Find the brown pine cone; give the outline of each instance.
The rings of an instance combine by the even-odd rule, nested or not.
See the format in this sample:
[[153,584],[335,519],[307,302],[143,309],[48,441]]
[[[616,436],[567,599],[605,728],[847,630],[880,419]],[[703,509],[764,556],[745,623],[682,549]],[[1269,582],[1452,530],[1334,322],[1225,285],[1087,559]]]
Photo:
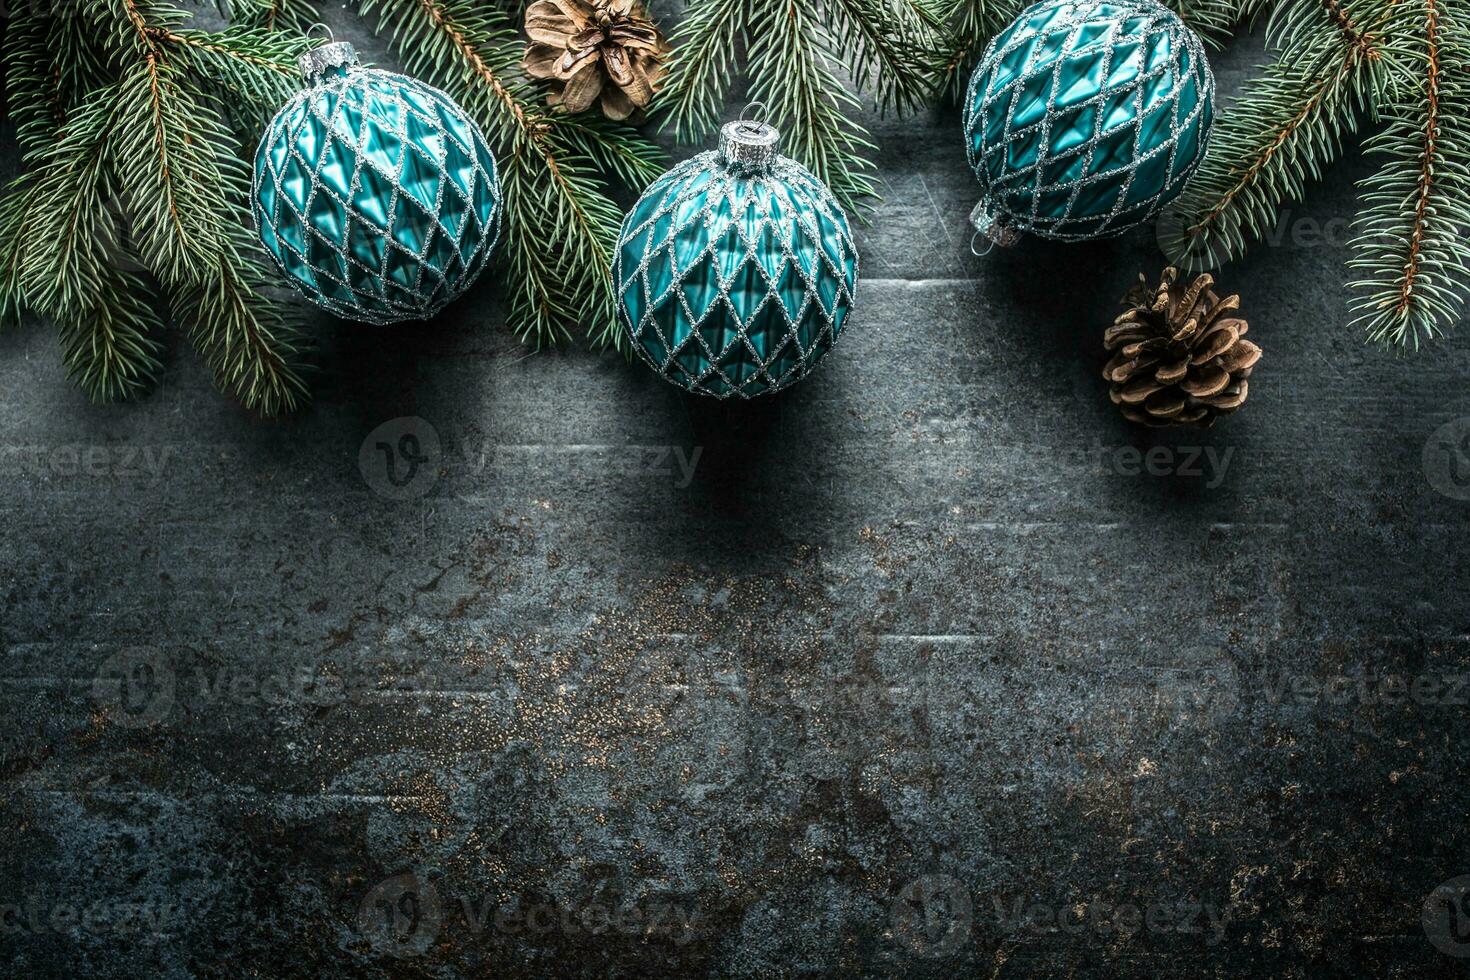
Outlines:
[[547,103],[562,106],[570,113],[582,112],[597,102],[608,119],[625,120],[647,108],[665,73],[664,63],[671,49],[642,6],[632,0],[538,0],[525,10],[525,28],[529,41],[521,62],[528,76],[552,81]]
[[1220,299],[1211,289],[1214,279],[1203,273],[1186,287],[1177,282],[1178,270],[1172,266],[1164,271],[1158,289],[1149,289],[1144,275],[1122,300],[1129,307],[1104,334],[1104,345],[1114,354],[1102,371],[1110,386],[1110,397],[1128,420],[1152,426],[1184,425],[1211,426],[1219,416],[1234,412],[1247,398],[1249,375],[1263,352],[1245,337],[1248,323],[1238,316],[1239,295]]

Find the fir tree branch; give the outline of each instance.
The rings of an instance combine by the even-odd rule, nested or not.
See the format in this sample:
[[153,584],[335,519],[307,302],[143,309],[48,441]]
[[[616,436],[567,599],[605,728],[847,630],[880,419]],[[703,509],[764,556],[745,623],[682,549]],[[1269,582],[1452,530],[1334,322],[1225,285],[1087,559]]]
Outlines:
[[584,113],[566,116],[558,120],[557,127],[559,134],[577,155],[592,160],[600,171],[610,174],[623,184],[638,191],[644,188],[664,172],[668,164],[666,154],[654,144],[642,138],[636,130],[625,123],[611,120],[599,114]]
[[718,126],[735,66],[734,39],[749,36],[750,5],[747,0],[702,0],[691,5],[670,36],[673,52],[669,60],[667,76],[655,102],[662,112],[664,129],[671,130],[680,142],[692,144],[704,141]]
[[813,8],[802,0],[770,0],[757,9],[752,25],[750,97],[765,104],[770,119],[782,132],[782,151],[802,163],[848,207],[858,209],[877,194],[872,163],[861,154],[874,148],[864,128],[851,118],[860,103],[834,73],[836,40]]
[[[0,249],[0,307],[12,318],[25,306],[52,318],[60,330],[70,376],[95,399],[127,397],[145,389],[157,370],[155,333],[162,326],[154,287],[161,286],[221,386],[266,413],[291,409],[304,389],[293,365],[299,341],[280,309],[258,289],[259,274],[247,216],[248,178],[233,135],[215,107],[232,81],[236,98],[265,98],[280,91],[279,57],[296,42],[232,28],[210,34],[186,31],[187,12],[146,0],[82,4],[67,15],[57,33],[23,30],[22,73],[55,58],[56,37],[71,36],[91,53],[77,58],[89,71],[111,77],[81,93],[68,90],[69,80],[89,77],[76,68],[63,68],[49,90],[59,93],[63,108],[49,140],[27,155],[28,172],[0,202],[0,228],[21,230]],[[32,86],[26,97],[36,105],[47,90]]]
[[35,222],[40,199],[39,189],[34,173],[23,174],[9,185],[0,199],[0,330],[17,323],[27,305],[22,282],[22,268],[25,256],[24,247],[27,236],[27,228]]
[[782,150],[824,180],[844,205],[862,210],[877,194],[868,153],[874,148],[865,129],[852,118],[861,105],[845,79],[873,92],[881,109],[911,109],[927,101],[939,79],[944,61],[943,17],[937,0],[694,0],[671,37],[674,47],[667,79],[655,103],[664,125],[683,142],[705,144],[717,129],[732,78],[745,75],[750,99],[765,103],[768,119],[783,130]]
[[296,332],[258,289],[259,279],[242,261],[240,247],[249,220],[241,205],[248,200],[249,177],[241,161],[217,155],[233,141],[216,116],[201,109],[178,83],[174,69],[156,57],[146,57],[136,72],[124,78],[122,91],[129,118],[147,118],[150,127],[119,134],[119,164],[132,192],[140,249],[151,270],[178,296],[174,307],[186,315],[179,317],[222,388],[232,391],[247,406],[270,414],[294,408],[304,387],[291,362],[298,352]]
[[149,338],[159,325],[147,283],[135,272],[125,269],[115,227],[99,228],[98,220],[117,199],[117,188],[108,167],[110,145],[121,119],[122,96],[118,85],[100,87],[72,112],[51,146],[36,155],[36,168],[13,185],[5,203],[4,227],[20,231],[6,246],[5,293],[52,318],[59,326],[68,374],[94,401],[128,397],[149,385],[158,370],[157,343]]
[[1385,109],[1386,127],[1368,142],[1367,153],[1386,158],[1379,171],[1361,183],[1364,191],[1349,265],[1367,276],[1350,284],[1356,292],[1353,308],[1370,341],[1415,347],[1457,322],[1465,307],[1465,288],[1470,276],[1470,79],[1470,24],[1444,0],[1422,0],[1409,6],[1415,23],[1423,29],[1417,58],[1418,85],[1404,86],[1409,96]]
[[94,289],[54,315],[60,330],[62,351],[69,379],[83,390],[93,402],[119,401],[139,394],[151,387],[160,367],[157,357],[160,345],[152,338],[162,326],[156,311],[158,305],[146,280],[134,273],[100,267]]
[[913,0],[907,3],[897,3],[892,0],[827,0],[839,51],[849,52],[844,60],[850,69],[854,83],[859,90],[875,89],[880,106],[902,110],[919,108],[932,96],[945,61],[939,24],[943,17],[932,0]]
[[17,140],[24,155],[48,144],[65,121],[66,107],[70,100],[59,66],[52,63],[41,18],[22,15],[9,19],[0,52],[3,52],[9,117],[16,127]]
[[231,10],[229,17],[231,25],[249,29],[255,28],[270,32],[285,32],[290,35],[302,35],[318,18],[315,6],[308,0],[246,0],[240,7]]
[[221,249],[219,217],[230,209],[221,192],[222,181],[210,148],[226,138],[215,126],[206,128],[204,120],[178,84],[173,69],[151,54],[132,72],[124,76],[120,91],[124,116],[144,124],[125,127],[117,135],[118,164],[136,211],[139,245],[150,268],[169,286],[185,286],[207,277]]
[[1291,0],[1275,10],[1267,35],[1280,55],[1262,76],[1248,82],[1242,97],[1219,114],[1206,158],[1161,228],[1164,249],[1175,260],[1188,255],[1211,266],[1241,255],[1250,241],[1263,235],[1284,202],[1301,198],[1307,181],[1317,179],[1340,150],[1342,133],[1355,131],[1359,117],[1372,113],[1388,79],[1387,61],[1377,33],[1357,31],[1350,20],[1360,6],[1382,10],[1376,0],[1359,0],[1339,7],[1335,0]]
[[[1361,49],[1365,57],[1373,57],[1376,40],[1375,36],[1360,29],[1350,11],[1338,0],[1321,0],[1321,5],[1334,25],[1338,27],[1347,42]],[[1303,11],[1310,8],[1302,7]]]
[[111,85],[98,88],[73,110],[51,144],[36,154],[34,167],[15,186],[6,204],[15,207],[7,222],[21,227],[18,243],[8,257],[18,263],[6,271],[16,279],[28,305],[58,318],[74,307],[96,305],[88,298],[105,269],[114,264],[97,232],[96,219],[115,198],[106,166],[110,139],[121,122],[119,86]]
[[240,261],[232,247],[220,254],[214,274],[177,293],[176,311],[179,320],[191,324],[190,341],[204,357],[218,384],[236,395],[245,406],[269,416],[293,411],[306,397],[307,389],[294,362],[301,349],[302,334],[298,319],[264,297],[265,282],[252,267]]
[[149,28],[151,38],[171,47],[173,60],[189,67],[201,76],[261,102],[275,104],[290,97],[298,83],[297,58],[312,46],[309,40],[262,29],[241,28],[223,32],[209,32],[194,30],[173,30]]
[[1220,49],[1239,24],[1264,4],[1255,0],[1164,0],[1165,4],[1177,13],[1187,26],[1193,29],[1210,48]]
[[[249,199],[250,171],[243,159],[221,153],[207,179],[219,190],[215,220],[209,231],[214,248],[204,273],[178,285],[174,292],[175,319],[186,326],[191,343],[204,358],[218,386],[234,394],[244,406],[270,416],[293,411],[307,395],[299,364],[305,346],[298,310],[273,301],[267,293],[268,282],[259,263],[244,260],[242,256],[260,252],[244,205]],[[229,135],[208,115],[201,118],[202,141],[223,146]]]
[[272,116],[299,88],[299,71],[295,60],[312,45],[307,37],[254,28],[233,28],[224,32],[150,29],[150,35],[166,49],[171,62],[189,76],[188,92],[198,103],[208,104],[242,131],[254,136],[263,130]]

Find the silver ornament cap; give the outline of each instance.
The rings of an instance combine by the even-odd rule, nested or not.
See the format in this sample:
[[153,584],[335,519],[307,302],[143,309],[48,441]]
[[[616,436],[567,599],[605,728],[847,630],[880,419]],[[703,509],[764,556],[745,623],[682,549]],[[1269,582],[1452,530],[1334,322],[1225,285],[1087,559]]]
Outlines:
[[[992,211],[988,202],[982,198],[970,212],[969,220],[976,233],[972,236],[971,251],[978,255],[982,255],[995,245],[1005,248],[1013,247],[1021,239],[1021,234],[1014,228],[1003,224],[999,217]],[[982,252],[976,248],[976,244],[982,237],[992,243]]]
[[298,57],[298,65],[305,82],[314,83],[329,71],[339,68],[346,69],[359,65],[359,59],[353,45],[348,42],[329,41],[304,53]]
[[763,122],[741,119],[724,125],[721,130],[718,146],[719,156],[726,165],[743,171],[756,173],[769,171],[775,162],[779,140],[779,131],[774,127]]

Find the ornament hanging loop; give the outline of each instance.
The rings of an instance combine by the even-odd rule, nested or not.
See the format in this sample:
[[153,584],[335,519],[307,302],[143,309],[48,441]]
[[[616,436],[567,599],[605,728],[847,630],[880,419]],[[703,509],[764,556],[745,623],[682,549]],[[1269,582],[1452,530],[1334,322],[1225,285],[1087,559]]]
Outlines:
[[[764,123],[767,107],[763,101],[756,100],[750,102],[745,105],[736,121],[751,123],[758,126]],[[751,115],[752,110],[759,106],[760,111],[758,119]]]
[[304,36],[311,41],[314,32],[319,28],[324,33],[326,43],[335,43],[335,37],[330,26],[322,22],[315,22],[306,29]]

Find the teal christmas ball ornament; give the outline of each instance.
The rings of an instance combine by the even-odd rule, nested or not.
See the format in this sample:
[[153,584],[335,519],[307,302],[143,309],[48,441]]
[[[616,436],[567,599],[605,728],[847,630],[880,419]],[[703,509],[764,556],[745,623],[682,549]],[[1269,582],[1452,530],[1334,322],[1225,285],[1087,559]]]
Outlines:
[[702,153],[668,171],[651,185],[624,219],[612,266],[619,324],[642,359],[667,380],[692,392],[722,398],[749,398],[778,391],[808,376],[842,333],[851,309],[858,276],[858,258],[848,220],[828,189],[804,168],[777,153],[779,132],[768,124],[741,120],[723,126],[718,151]]
[[1151,0],[1044,0],[1027,8],[989,44],[970,81],[963,120],[968,160],[982,186],[982,197],[970,217],[978,236],[1008,246],[1026,232],[1053,239],[1080,240],[1111,236],[1148,220],[1181,192],[1205,152],[1213,119],[1214,79],[1199,38],[1170,10]]
[[260,239],[286,279],[305,297],[338,317],[377,324],[430,317],[467,289],[484,268],[496,244],[503,208],[494,159],[478,127],[446,94],[413,79],[385,71],[361,68],[351,44],[333,41],[306,53],[299,59],[306,86],[270,121],[254,157],[252,211]]

